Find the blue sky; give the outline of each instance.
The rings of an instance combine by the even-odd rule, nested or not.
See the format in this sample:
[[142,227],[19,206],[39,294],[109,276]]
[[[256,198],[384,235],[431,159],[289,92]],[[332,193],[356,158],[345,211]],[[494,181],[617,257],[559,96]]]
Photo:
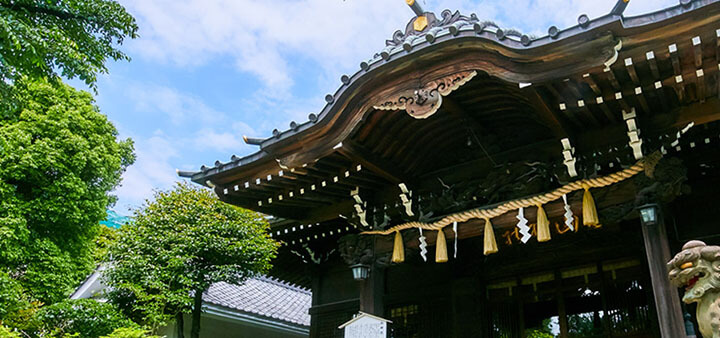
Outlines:
[[[362,62],[380,50],[395,30],[403,28],[414,14],[402,0],[119,0],[138,20],[140,38],[126,42],[123,48],[132,58],[131,62],[110,63],[110,73],[99,78],[97,103],[119,130],[122,137],[130,137],[135,141],[137,161],[124,175],[122,186],[114,192],[120,199],[114,209],[121,214],[130,214],[129,209],[136,208],[157,189],[167,188],[178,180],[174,169],[197,170],[201,165],[228,160],[231,155],[244,156],[257,150],[242,143],[242,135],[268,137],[273,129],[287,129],[290,121],[304,122],[310,112],[316,112],[323,107],[325,94],[336,91],[341,75],[354,73]],[[592,18],[606,14],[615,5],[615,0],[491,0],[477,1],[445,0],[418,0],[424,8],[439,14],[444,8],[457,9],[464,14],[476,13],[481,20],[493,20],[504,28],[515,28],[527,34],[545,35],[549,26],[555,25],[562,29],[576,24],[578,15],[585,13]],[[625,16],[645,13],[677,4],[678,0],[632,0]]]

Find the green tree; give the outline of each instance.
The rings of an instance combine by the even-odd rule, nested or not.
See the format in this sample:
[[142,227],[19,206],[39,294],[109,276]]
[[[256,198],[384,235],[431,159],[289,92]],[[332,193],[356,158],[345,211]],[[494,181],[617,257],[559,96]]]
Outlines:
[[585,337],[603,335],[602,318],[600,313],[596,311],[594,312],[568,315],[568,329],[570,337]]
[[100,337],[101,338],[162,338],[158,336],[152,335],[143,329],[137,328],[118,328],[109,335]]
[[100,263],[105,263],[109,260],[108,249],[113,242],[117,240],[117,234],[118,230],[109,227],[104,225],[99,225],[98,233],[94,239],[93,248],[93,260],[96,266],[102,264]]
[[78,299],[76,300],[66,300],[41,308],[36,315],[36,321],[41,326],[32,333],[38,336],[43,336],[64,337],[70,335],[79,335],[80,337],[97,338],[101,336],[110,334],[120,328],[140,328],[126,317],[112,304],[99,302],[91,299]]
[[[93,241],[99,228],[98,224],[105,216],[105,209],[116,200],[109,193],[120,183],[122,171],[134,161],[132,140],[118,140],[116,129],[98,109],[89,93],[76,90],[68,85],[22,79],[13,83],[13,90],[19,101],[13,110],[0,111],[0,278],[12,278],[19,287],[9,291],[49,304],[63,300],[93,268]],[[0,309],[5,308],[6,297],[0,296]]]
[[276,255],[278,244],[271,239],[267,233],[268,223],[260,214],[221,202],[210,191],[193,187],[185,183],[178,183],[172,190],[156,192],[153,201],[147,201],[143,208],[136,212],[132,222],[120,229],[117,240],[109,249],[113,262],[112,267],[106,272],[107,282],[113,289],[109,298],[127,310],[129,315],[140,319],[154,328],[176,317],[179,337],[182,337],[183,313],[192,313],[191,337],[199,337],[202,294],[215,282],[241,283],[250,277],[267,272],[271,267],[270,262]]
[[2,325],[0,325],[0,338],[21,338],[20,334]]
[[19,281],[13,278],[6,272],[0,271],[0,325],[4,325],[16,329],[25,329],[35,325],[35,314],[42,304],[28,296]]
[[0,85],[7,91],[6,80],[15,81],[26,75],[32,79],[54,79],[58,77],[57,71],[66,78],[79,78],[94,89],[98,73],[107,73],[106,61],[109,57],[114,60],[129,60],[129,57],[117,48],[127,37],[136,38],[138,28],[133,17],[116,1],[108,0],[0,0]]

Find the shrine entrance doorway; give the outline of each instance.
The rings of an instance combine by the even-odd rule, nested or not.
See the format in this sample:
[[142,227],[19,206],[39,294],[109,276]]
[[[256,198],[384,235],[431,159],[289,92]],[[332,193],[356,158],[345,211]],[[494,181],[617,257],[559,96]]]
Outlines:
[[643,266],[639,260],[622,260],[613,262],[606,262],[562,271],[550,272],[490,285],[487,286],[487,307],[485,311],[488,322],[489,337],[503,338],[520,337],[654,337],[658,336],[650,283]]

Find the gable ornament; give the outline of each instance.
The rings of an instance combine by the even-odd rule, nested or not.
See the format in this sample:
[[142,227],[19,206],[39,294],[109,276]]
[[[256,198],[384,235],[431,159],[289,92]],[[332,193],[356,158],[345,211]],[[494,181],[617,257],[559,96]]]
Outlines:
[[374,106],[375,109],[382,110],[405,110],[411,116],[417,119],[425,119],[433,115],[442,106],[442,97],[448,95],[472,79],[478,73],[474,70],[455,73],[426,83],[413,90],[405,90],[390,96]]

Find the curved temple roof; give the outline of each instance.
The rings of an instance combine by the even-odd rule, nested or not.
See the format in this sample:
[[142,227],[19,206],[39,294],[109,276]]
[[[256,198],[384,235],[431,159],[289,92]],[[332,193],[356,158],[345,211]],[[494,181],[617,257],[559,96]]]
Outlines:
[[290,163],[280,158],[288,153],[278,154],[277,149],[290,147],[299,139],[310,138],[331,148],[350,131],[339,132],[336,138],[320,140],[320,136],[328,133],[330,128],[342,122],[347,123],[350,130],[361,118],[338,118],[343,114],[349,114],[350,101],[375,77],[386,72],[397,73],[408,70],[410,61],[415,62],[436,55],[441,48],[445,50],[467,48],[494,53],[486,60],[477,60],[477,68],[504,80],[519,83],[529,83],[547,81],[602,65],[608,66],[615,62],[624,37],[671,24],[681,20],[686,14],[707,6],[714,12],[720,12],[719,0],[681,0],[680,4],[663,10],[634,17],[624,17],[614,9],[610,14],[591,20],[581,14],[578,25],[562,30],[552,27],[545,36],[534,38],[511,30],[505,31],[490,22],[480,21],[474,13],[468,17],[445,9],[439,19],[432,13],[425,13],[428,23],[420,32],[414,30],[415,17],[409,22],[405,31],[397,31],[386,43],[386,47],[369,60],[361,62],[360,69],[354,74],[341,76],[341,85],[334,94],[328,94],[325,98],[327,103],[318,114],[309,114],[309,121],[300,124],[292,122],[286,131],[274,130],[273,136],[265,139],[246,139],[246,143],[260,145],[260,150],[250,155],[240,158],[233,155],[230,162],[223,163],[217,160],[213,167],[202,166],[199,172],[178,171],[179,176],[190,178],[195,182],[212,187],[215,176],[241,168],[249,168],[277,162],[280,168],[303,164],[300,160]]

